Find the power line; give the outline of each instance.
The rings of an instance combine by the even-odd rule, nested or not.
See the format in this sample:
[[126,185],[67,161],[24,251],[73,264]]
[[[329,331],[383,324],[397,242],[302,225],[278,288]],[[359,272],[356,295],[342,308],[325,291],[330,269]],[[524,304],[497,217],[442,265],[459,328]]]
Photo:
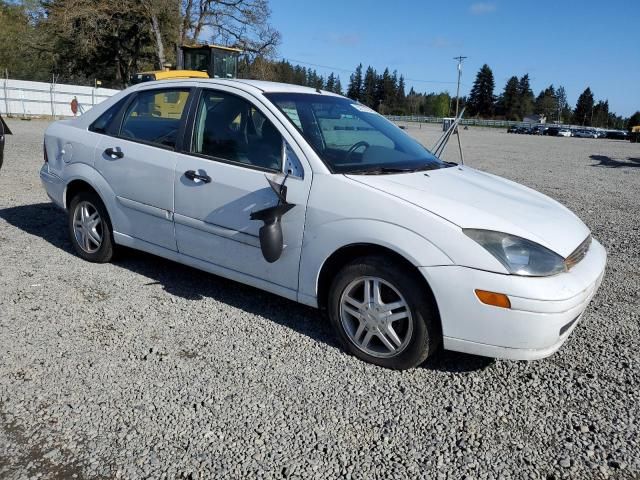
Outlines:
[[456,119],[458,117],[459,105],[459,97],[460,85],[462,70],[462,62],[469,57],[463,56],[458,56],[453,59],[458,61],[458,68],[457,66],[458,72],[457,88],[456,97],[456,108],[455,115]]
[[[280,57],[275,57],[281,60],[289,61],[297,63],[318,68],[323,68],[328,69],[334,71],[339,71],[351,74],[355,72],[355,70],[338,67],[312,63],[303,61],[297,59]],[[448,84],[455,84],[455,81],[444,81],[428,80],[409,78],[405,77],[405,81],[420,83]]]

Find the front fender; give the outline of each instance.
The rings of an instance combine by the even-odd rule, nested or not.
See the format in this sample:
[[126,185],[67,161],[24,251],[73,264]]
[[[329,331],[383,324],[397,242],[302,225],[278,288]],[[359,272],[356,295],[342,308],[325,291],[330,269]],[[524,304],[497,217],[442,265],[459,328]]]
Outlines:
[[338,250],[349,245],[360,244],[369,244],[385,247],[395,252],[417,267],[425,266],[450,265],[454,263],[445,253],[424,237],[404,227],[395,224],[377,220],[367,219],[340,219],[315,226],[305,231],[301,258],[299,284],[299,301],[308,305],[317,306],[317,295],[319,283],[319,276],[323,266],[329,257]]

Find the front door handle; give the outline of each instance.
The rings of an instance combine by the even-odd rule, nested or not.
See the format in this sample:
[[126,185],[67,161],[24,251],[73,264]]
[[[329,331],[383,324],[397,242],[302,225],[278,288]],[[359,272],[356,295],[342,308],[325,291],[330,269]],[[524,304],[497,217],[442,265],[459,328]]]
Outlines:
[[192,181],[199,180],[205,183],[210,183],[212,179],[211,178],[210,176],[206,175],[207,174],[203,175],[197,173],[193,170],[189,170],[185,172],[184,173],[185,177]]
[[107,148],[104,152],[104,154],[112,158],[112,159],[116,159],[116,158],[120,159],[124,157],[124,153],[121,150],[112,148]]

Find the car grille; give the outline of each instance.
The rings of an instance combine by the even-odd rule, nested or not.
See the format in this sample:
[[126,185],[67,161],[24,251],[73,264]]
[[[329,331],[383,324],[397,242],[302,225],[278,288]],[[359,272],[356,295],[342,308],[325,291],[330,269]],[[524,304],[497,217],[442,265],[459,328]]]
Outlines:
[[568,271],[581,261],[586,255],[589,249],[592,239],[591,234],[565,259],[565,266]]

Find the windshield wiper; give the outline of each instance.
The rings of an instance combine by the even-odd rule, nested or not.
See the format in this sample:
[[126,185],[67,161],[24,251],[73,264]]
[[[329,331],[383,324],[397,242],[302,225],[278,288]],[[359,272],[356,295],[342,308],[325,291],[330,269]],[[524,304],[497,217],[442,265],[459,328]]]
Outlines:
[[345,174],[351,174],[374,175],[386,174],[397,173],[406,173],[411,171],[414,169],[407,169],[391,167],[372,167],[374,168],[362,169],[354,170],[345,172]]
[[439,166],[429,165],[428,164],[417,167],[410,168],[390,167],[374,167],[366,169],[361,169],[344,172],[346,174],[376,175],[386,174],[403,173],[410,173],[420,171],[439,169]]

